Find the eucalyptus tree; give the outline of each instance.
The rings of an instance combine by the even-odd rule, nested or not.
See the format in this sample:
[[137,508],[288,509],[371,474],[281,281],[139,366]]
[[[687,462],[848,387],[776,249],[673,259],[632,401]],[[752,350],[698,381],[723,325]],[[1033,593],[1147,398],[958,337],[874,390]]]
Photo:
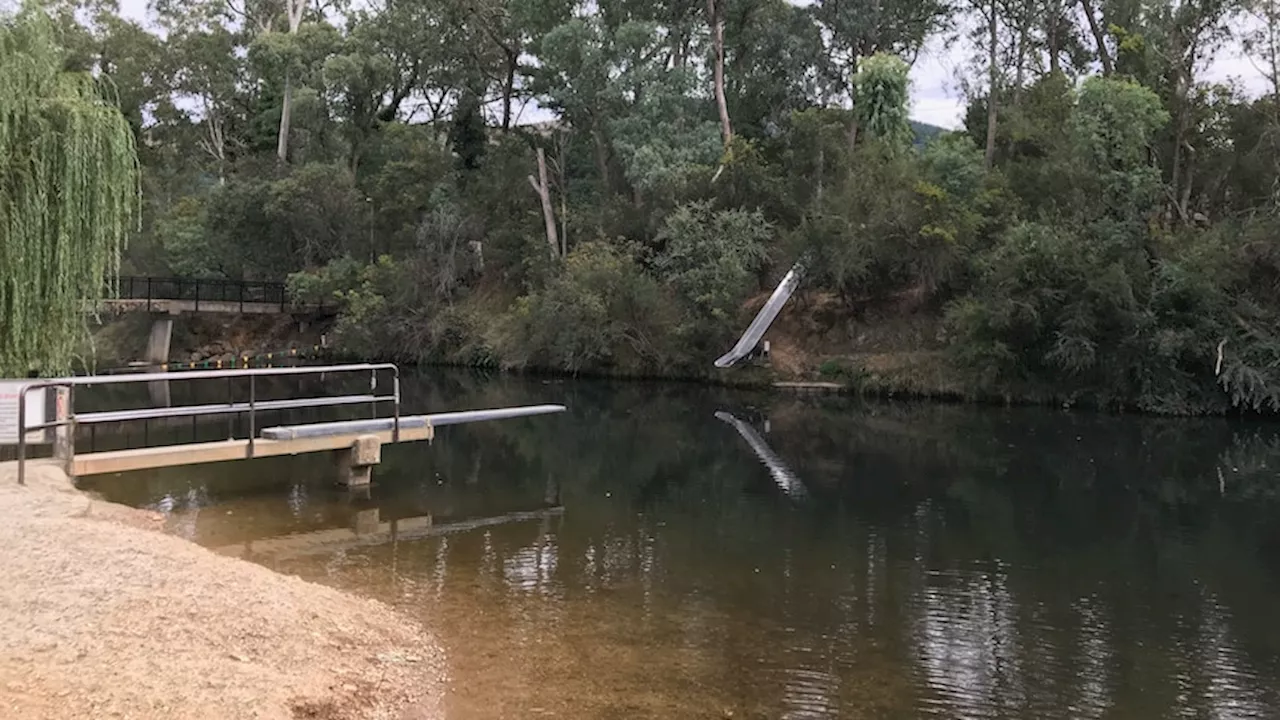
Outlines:
[[816,106],[821,99],[819,69],[823,62],[823,49],[820,31],[811,13],[784,0],[737,0],[729,5],[725,24],[726,92],[729,114],[734,117],[738,134],[757,136],[780,132],[792,112]]
[[[881,52],[899,55],[911,65],[929,36],[950,22],[952,11],[947,0],[817,0],[811,8],[814,16],[823,29],[828,60],[827,78],[836,97],[844,96],[853,102],[856,94],[854,79],[861,60]],[[851,148],[856,140],[859,125],[854,121],[849,124],[848,139]]]
[[510,130],[517,118],[517,105],[526,91],[522,86],[528,74],[527,56],[536,53],[544,35],[571,17],[576,4],[571,0],[447,0],[445,6],[454,23],[466,36],[461,49],[468,60],[472,90],[493,89],[499,108],[498,125],[505,131]]
[[220,183],[225,182],[228,165],[243,144],[236,131],[243,130],[246,109],[245,96],[250,87],[245,60],[239,53],[237,35],[223,25],[215,24],[204,28],[180,25],[171,28],[166,43],[167,57],[171,65],[173,92],[192,101],[178,111],[192,124],[201,128],[197,145],[211,162]]
[[[704,100],[696,94],[698,76],[691,65],[671,66],[665,34],[656,22],[629,19],[612,29],[598,18],[573,19],[552,31],[544,38],[536,83],[548,107],[561,113],[567,122],[593,137],[596,162],[604,188],[631,189],[633,202],[638,205],[646,194],[678,188],[695,170],[712,166],[724,148],[715,123],[703,118]],[[615,178],[611,168],[615,162],[623,168],[622,178]]]

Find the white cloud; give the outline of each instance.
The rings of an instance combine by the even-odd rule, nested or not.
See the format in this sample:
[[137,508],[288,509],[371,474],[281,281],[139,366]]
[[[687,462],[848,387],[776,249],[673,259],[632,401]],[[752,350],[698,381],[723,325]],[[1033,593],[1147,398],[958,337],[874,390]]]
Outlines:
[[957,44],[949,43],[940,36],[935,36],[926,43],[911,69],[911,115],[913,119],[950,129],[957,129],[961,126],[964,110],[964,103],[957,87],[956,72],[963,60],[963,55]]
[[147,10],[148,0],[120,0],[120,16],[145,24],[147,20]]

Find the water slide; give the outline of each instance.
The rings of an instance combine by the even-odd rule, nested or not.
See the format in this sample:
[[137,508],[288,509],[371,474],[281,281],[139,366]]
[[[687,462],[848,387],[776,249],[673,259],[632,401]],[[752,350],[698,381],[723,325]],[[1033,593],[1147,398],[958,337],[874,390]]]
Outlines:
[[730,351],[715,361],[715,368],[729,368],[750,354],[756,347],[765,333],[798,286],[804,271],[803,261],[799,261],[791,268],[753,320],[739,340]]

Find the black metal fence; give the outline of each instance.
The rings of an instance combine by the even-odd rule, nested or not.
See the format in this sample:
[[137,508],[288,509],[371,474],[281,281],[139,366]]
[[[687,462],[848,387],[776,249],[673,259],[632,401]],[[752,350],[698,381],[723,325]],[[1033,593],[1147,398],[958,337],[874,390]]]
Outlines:
[[284,282],[244,281],[195,278],[120,276],[117,280],[120,299],[147,301],[147,310],[151,309],[152,300],[173,300],[193,302],[198,312],[201,303],[237,304],[242,312],[246,304],[263,304],[278,305],[282,312],[294,305]]

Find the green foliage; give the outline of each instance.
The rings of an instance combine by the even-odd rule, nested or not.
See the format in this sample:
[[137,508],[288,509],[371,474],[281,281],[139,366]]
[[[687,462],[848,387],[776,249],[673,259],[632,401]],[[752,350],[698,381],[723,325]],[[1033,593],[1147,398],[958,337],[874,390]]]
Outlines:
[[694,203],[677,208],[667,217],[657,239],[664,247],[653,263],[660,277],[689,302],[699,320],[720,328],[738,318],[737,307],[750,288],[756,271],[763,260],[773,229],[761,213],[738,210],[715,211],[709,203]]
[[1070,126],[1073,148],[1078,154],[1082,167],[1076,178],[1076,191],[1089,195],[1116,220],[1130,220],[1142,217],[1147,213],[1162,191],[1159,171],[1147,162],[1147,150],[1156,132],[1170,120],[1157,96],[1148,89],[1128,81],[1091,77],[1083,84]]
[[449,139],[452,151],[457,159],[458,169],[464,171],[472,171],[478,168],[486,150],[487,138],[484,120],[481,114],[479,99],[473,92],[465,91],[459,99],[450,126]]
[[305,267],[319,266],[342,254],[367,254],[368,239],[361,243],[361,230],[368,228],[367,222],[362,223],[368,212],[355,185],[355,178],[345,166],[322,163],[311,163],[294,168],[290,174],[270,184],[263,208],[267,221],[271,223],[275,242],[283,244],[293,261]]
[[632,256],[606,243],[588,242],[571,251],[560,272],[550,279],[544,289],[519,298],[511,311],[490,333],[491,344],[508,366],[521,367],[532,365],[574,372],[596,368],[610,368],[630,372],[668,367],[672,352],[663,345],[672,316],[661,285],[652,276],[645,274]]
[[0,16],[0,230],[0,315],[0,375],[25,375],[31,368],[49,374],[67,370],[85,330],[84,310],[101,298],[108,278],[113,275],[138,208],[139,176],[133,131],[113,100],[110,88],[85,72],[64,72],[64,53],[54,42],[52,25],[42,10],[31,5],[12,17]]
[[741,11],[728,13],[725,31],[727,47],[750,48],[750,52],[738,52],[728,55],[726,71],[727,99],[736,134],[755,139],[769,136],[785,123],[792,112],[804,110],[818,93],[819,79],[811,70],[824,62],[820,30],[811,13],[785,0],[764,0],[743,4]]
[[818,0],[812,5],[814,17],[825,32],[826,62],[820,68],[823,76],[838,91],[849,89],[862,58],[879,53],[889,53],[907,57],[914,57],[931,33],[947,23],[952,11],[949,5],[938,0],[887,0],[875,3]]
[[[1179,237],[1173,251],[1158,261],[1118,251],[1104,238],[1042,225],[1022,224],[1005,233],[1000,244],[981,258],[982,273],[974,294],[953,304],[947,314],[956,360],[985,388],[1014,384],[1056,385],[1060,394],[1100,405],[1131,405],[1149,411],[1173,414],[1216,412],[1231,407],[1275,412],[1280,394],[1276,337],[1265,328],[1275,327],[1276,311],[1242,299],[1248,264],[1236,248],[1217,232],[1194,232]],[[1214,354],[1220,342],[1223,353],[1221,362]]]
[[859,386],[867,381],[869,374],[866,368],[846,358],[829,358],[821,363],[818,368],[818,375],[825,380],[839,382],[855,387]]
[[913,135],[908,119],[909,85],[907,64],[895,55],[878,54],[860,61],[854,80],[854,111],[860,128],[894,152],[900,151],[912,143]]
[[333,304],[346,302],[354,291],[364,282],[365,266],[350,257],[339,258],[320,268],[314,270],[291,273],[287,282],[289,295],[301,304]]
[[[723,20],[725,100],[736,136],[722,143],[712,83],[713,35],[703,3],[616,1],[576,5],[565,0],[406,0],[307,7],[293,33],[280,3],[155,0],[146,24],[121,18],[111,2],[52,3],[53,22],[43,30],[6,18],[0,98],[0,153],[0,189],[27,199],[0,207],[6,230],[0,291],[8,319],[4,363],[58,365],[40,304],[24,295],[33,276],[67,307],[94,293],[114,258],[138,181],[120,128],[128,128],[142,162],[143,216],[124,261],[131,271],[267,279],[289,278],[299,296],[340,302],[335,337],[345,351],[365,357],[642,373],[703,372],[743,328],[749,306],[798,261],[806,268],[805,287],[780,329],[800,348],[826,356],[862,352],[877,323],[919,325],[903,353],[948,347],[944,383],[966,370],[972,392],[1124,405],[1171,413],[1277,410],[1280,300],[1280,115],[1275,97],[1254,98],[1198,75],[1230,35],[1231,3],[1102,2],[1100,41],[1081,12],[1056,13],[1025,4],[738,0],[711,9]],[[959,80],[973,95],[961,134],[913,123],[907,59],[944,30],[986,25],[994,11],[997,36]],[[1272,67],[1274,16],[1244,31],[1245,51],[1262,67]],[[70,138],[65,128],[105,141],[70,153],[31,154]],[[283,160],[276,146],[287,97],[291,120]],[[538,148],[545,153],[548,211],[539,193]],[[568,257],[547,254],[548,219]],[[987,163],[988,100],[995,104],[994,143]],[[51,323],[68,328],[76,314],[56,314]]]
[[967,135],[960,133],[945,133],[937,136],[925,145],[921,158],[929,180],[951,196],[969,202],[979,195],[986,180],[982,152]]
[[923,163],[918,155],[894,152],[879,144],[859,148],[853,158],[860,172],[846,176],[815,205],[792,238],[795,245],[810,258],[812,280],[843,295],[848,301],[879,296],[906,288],[920,291],[929,299],[961,275],[964,261],[983,223],[986,197],[982,176],[971,177],[971,157],[963,140],[945,139],[927,150]]
[[228,274],[224,262],[227,258],[220,252],[218,247],[208,242],[206,235],[207,214],[204,202],[198,197],[188,196],[180,199],[166,210],[155,222],[154,234],[161,239],[168,266],[181,276],[194,277],[215,277]]

